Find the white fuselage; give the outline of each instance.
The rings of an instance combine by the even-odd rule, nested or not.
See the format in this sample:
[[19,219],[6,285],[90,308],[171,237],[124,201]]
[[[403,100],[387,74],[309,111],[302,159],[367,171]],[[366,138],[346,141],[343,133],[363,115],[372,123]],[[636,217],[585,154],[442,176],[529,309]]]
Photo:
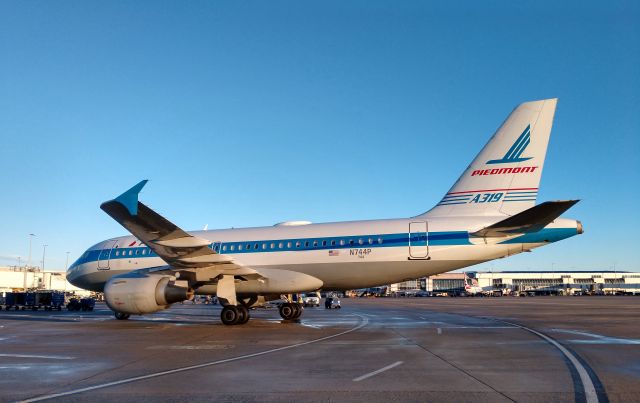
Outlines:
[[[321,280],[325,290],[341,290],[377,286],[449,271],[494,259],[509,256],[578,234],[580,230],[578,221],[567,219],[557,219],[540,231],[489,242],[484,238],[473,237],[468,234],[497,221],[504,217],[489,217],[427,218],[423,217],[299,225],[201,231],[192,231],[191,235],[210,240],[212,250],[233,258],[234,262],[257,270],[264,269],[286,270],[307,274]],[[102,241],[89,249],[68,269],[68,279],[73,285],[100,292],[111,277],[135,270],[163,266],[167,264],[132,235]],[[195,290],[201,294],[215,294],[215,286],[204,284]]]

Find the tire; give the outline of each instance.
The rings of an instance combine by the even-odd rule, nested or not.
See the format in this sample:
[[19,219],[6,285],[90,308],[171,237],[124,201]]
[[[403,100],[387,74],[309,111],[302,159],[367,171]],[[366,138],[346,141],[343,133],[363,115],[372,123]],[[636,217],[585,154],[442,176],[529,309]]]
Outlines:
[[240,318],[240,315],[236,306],[228,305],[222,309],[221,314],[221,320],[223,324],[228,325],[233,325],[237,324]]
[[283,303],[279,308],[279,312],[281,317],[285,320],[290,320],[294,319],[296,311],[292,303]]
[[249,321],[250,317],[250,314],[248,309],[243,305],[239,305],[237,308],[239,314],[239,318],[238,319],[237,324],[245,324]]
[[130,315],[131,314],[128,314],[120,312],[114,312],[114,315],[117,320],[125,320],[129,319]]

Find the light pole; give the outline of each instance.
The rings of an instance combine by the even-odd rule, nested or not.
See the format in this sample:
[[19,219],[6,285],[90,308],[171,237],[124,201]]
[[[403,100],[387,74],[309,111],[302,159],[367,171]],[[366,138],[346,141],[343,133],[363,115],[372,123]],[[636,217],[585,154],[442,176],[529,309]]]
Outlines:
[[30,267],[31,263],[31,258],[32,244],[32,240],[34,236],[36,236],[35,234],[31,233],[29,235],[29,253],[28,258],[27,267]]
[[43,250],[42,267],[42,272],[46,271],[45,270],[45,256],[47,244],[43,244]]
[[67,251],[66,253],[66,257],[65,270],[69,269],[68,268],[69,253],[71,252]]
[[45,244],[43,245],[43,249],[42,268],[42,283],[43,289],[45,286],[45,256],[47,244]]

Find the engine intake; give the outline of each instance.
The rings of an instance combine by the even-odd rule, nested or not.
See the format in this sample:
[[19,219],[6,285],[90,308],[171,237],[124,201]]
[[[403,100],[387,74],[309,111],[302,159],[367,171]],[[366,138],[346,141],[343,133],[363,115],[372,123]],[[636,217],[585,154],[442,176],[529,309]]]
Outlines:
[[105,300],[109,308],[117,312],[132,314],[143,314],[156,312],[168,308],[171,304],[189,299],[193,296],[193,292],[186,287],[181,287],[172,282],[172,276],[158,275],[128,274],[121,276],[116,276],[112,278],[105,284],[104,291]]

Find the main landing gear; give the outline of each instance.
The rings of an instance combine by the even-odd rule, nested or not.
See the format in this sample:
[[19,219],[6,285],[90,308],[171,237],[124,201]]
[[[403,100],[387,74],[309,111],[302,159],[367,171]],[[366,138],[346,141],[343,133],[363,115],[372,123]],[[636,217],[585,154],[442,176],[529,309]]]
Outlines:
[[[233,275],[229,274],[223,274],[218,278],[217,287],[217,296],[223,305],[223,308],[220,315],[222,323],[226,325],[235,325],[248,323],[250,316],[247,306],[250,306],[256,302],[257,298],[253,299],[251,298],[243,300],[239,300],[236,295],[235,280]],[[285,320],[294,320],[299,319],[303,311],[303,304],[288,302],[292,300],[287,298],[288,301],[279,306],[279,310],[280,316]]]
[[221,320],[223,324],[227,325],[246,324],[250,318],[249,310],[243,305],[227,305],[222,308],[221,314]]
[[302,314],[303,310],[302,304],[295,303],[291,303],[287,302],[280,305],[279,310],[280,316],[285,320],[294,320],[299,319]]
[[228,325],[246,324],[250,318],[249,310],[242,302],[237,299],[236,295],[234,275],[222,275],[219,279],[217,285],[217,296],[223,306],[220,317],[223,324]]

